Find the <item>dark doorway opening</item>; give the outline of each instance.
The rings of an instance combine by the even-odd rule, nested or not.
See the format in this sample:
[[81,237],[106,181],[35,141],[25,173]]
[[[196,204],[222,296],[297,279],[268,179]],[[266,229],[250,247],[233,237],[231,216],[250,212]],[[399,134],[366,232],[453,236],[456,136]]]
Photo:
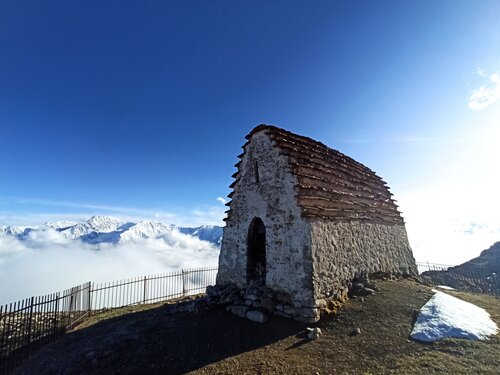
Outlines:
[[263,285],[265,285],[266,273],[266,230],[263,221],[259,218],[254,218],[251,223],[249,228],[248,237],[247,264],[247,282],[254,280],[258,281]]

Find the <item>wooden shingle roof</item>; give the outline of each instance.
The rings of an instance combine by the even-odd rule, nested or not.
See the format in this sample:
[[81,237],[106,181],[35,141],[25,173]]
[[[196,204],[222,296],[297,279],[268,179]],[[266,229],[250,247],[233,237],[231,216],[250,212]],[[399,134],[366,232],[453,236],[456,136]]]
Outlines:
[[[298,135],[277,127],[268,125],[259,125],[246,136],[247,141],[242,148],[246,151],[246,147],[255,133],[262,131],[266,132],[278,148],[280,153],[288,157],[290,167],[297,180],[296,188],[298,205],[301,209],[302,217],[349,221],[356,220],[369,221],[387,224],[400,224],[404,223],[386,183],[369,168],[336,150],[332,149],[321,143],[310,138]],[[235,180],[230,187],[234,188],[238,182],[240,169],[240,161],[234,166],[239,169],[233,176]],[[243,158],[245,152],[238,156]],[[232,213],[229,209],[228,216]],[[233,196],[232,192],[229,197]]]

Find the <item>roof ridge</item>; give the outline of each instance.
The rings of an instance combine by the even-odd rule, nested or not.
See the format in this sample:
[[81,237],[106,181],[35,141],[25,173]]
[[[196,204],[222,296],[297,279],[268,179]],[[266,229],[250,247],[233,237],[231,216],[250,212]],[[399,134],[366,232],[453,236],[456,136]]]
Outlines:
[[[263,131],[280,153],[287,158],[291,173],[295,175],[296,181],[295,188],[297,203],[301,209],[302,216],[311,218],[318,217],[327,218],[331,220],[360,220],[388,224],[405,224],[401,214],[386,182],[372,170],[359,162],[337,150],[309,137],[300,135],[273,125],[261,124],[254,128],[245,136],[246,142],[243,146],[243,153],[239,155],[240,161],[234,165],[238,171],[233,174],[234,180],[230,187],[234,189],[240,179],[242,161],[255,134]],[[232,213],[228,210],[228,218]],[[228,197],[233,198],[233,193]],[[230,201],[227,205],[232,206]]]

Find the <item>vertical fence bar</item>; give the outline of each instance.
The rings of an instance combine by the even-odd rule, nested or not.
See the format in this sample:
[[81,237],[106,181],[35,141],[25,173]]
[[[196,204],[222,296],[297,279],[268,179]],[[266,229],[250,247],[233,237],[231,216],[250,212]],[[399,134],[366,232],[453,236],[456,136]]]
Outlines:
[[0,305],[0,321],[1,327],[0,346],[0,356],[2,359],[4,355],[3,350],[4,352],[5,340],[5,334],[6,326],[5,322],[6,318],[6,306]]
[[104,307],[109,308],[110,306],[110,295],[111,293],[109,291],[108,286],[111,284],[107,282],[105,283],[104,284],[106,292],[107,298],[105,298],[106,302],[106,306]]
[[6,334],[8,345],[5,350],[6,350],[6,355],[10,355],[12,350],[11,331],[10,333],[11,328],[12,310],[12,303],[10,303],[9,306],[9,311],[8,309],[6,324],[7,330]]
[[45,337],[46,331],[45,317],[47,297],[46,296],[42,296],[41,305],[40,304],[41,310],[37,315],[37,319],[36,324],[40,326],[40,336],[41,338]]
[[182,276],[182,295],[183,297],[186,296],[186,285],[185,274],[185,270],[183,269],[181,270]]
[[59,293],[56,293],[54,297],[54,316],[53,335],[56,336],[59,330],[58,326],[58,322],[59,310],[58,312],[59,306],[59,300],[60,296]]
[[88,291],[87,296],[88,300],[87,304],[88,303],[87,309],[88,317],[92,316],[91,315],[92,305],[92,282],[88,282]]
[[28,324],[27,341],[27,345],[29,349],[29,347],[31,343],[32,326],[33,314],[34,296],[32,296],[30,300],[29,314],[28,319]]
[[124,280],[121,282],[120,291],[120,300],[119,305],[123,306],[125,305],[124,301],[125,293],[125,286],[126,280]]

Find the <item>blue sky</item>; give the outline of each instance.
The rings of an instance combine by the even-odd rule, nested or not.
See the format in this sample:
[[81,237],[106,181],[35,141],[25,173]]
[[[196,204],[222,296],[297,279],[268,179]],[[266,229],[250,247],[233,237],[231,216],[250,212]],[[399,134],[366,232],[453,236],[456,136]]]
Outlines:
[[[346,1],[161,1],[133,2],[1,1],[0,10],[0,224],[36,224],[47,219],[82,218],[96,213],[132,217],[150,217],[181,224],[220,223],[224,207],[216,198],[226,196],[244,135],[259,123],[271,123],[317,139],[365,163],[385,179],[392,188],[408,223],[411,244],[425,257],[453,241],[451,247],[464,246],[462,259],[469,257],[465,245],[477,252],[495,238],[500,239],[500,199],[497,195],[500,130],[500,3],[496,1]],[[431,232],[436,226],[434,219],[446,226],[447,236]],[[462,239],[471,227],[483,229],[468,242]]]

